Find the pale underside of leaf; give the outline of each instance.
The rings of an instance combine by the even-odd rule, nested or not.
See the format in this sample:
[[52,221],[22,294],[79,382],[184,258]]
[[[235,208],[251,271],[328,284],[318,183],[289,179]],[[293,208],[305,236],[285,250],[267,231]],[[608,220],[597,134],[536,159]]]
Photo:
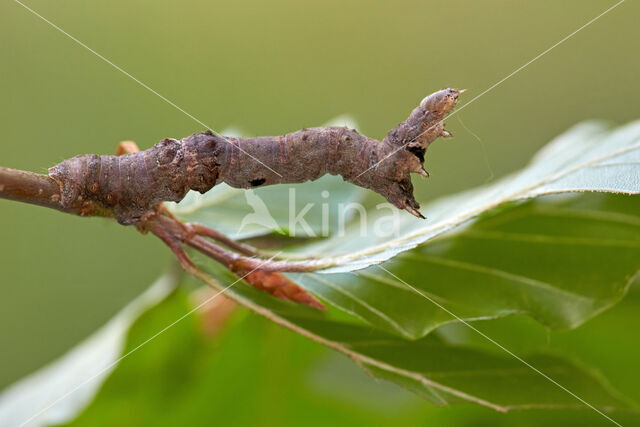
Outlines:
[[[543,199],[505,208],[482,218],[457,233],[448,234],[428,244],[402,253],[381,265],[351,272],[324,274],[310,273],[289,275],[299,284],[339,308],[383,330],[411,339],[421,338],[439,325],[457,320],[436,305],[441,305],[465,320],[489,319],[516,313],[527,313],[550,327],[567,329],[575,327],[617,302],[624,294],[640,266],[640,217],[631,213],[637,204],[634,200],[620,196],[590,194],[558,199]],[[395,277],[410,283],[410,287]]]
[[[364,225],[357,216],[342,234],[335,234],[337,224],[331,223],[331,238],[284,254],[285,258],[303,260],[314,256],[313,268],[329,273],[357,270],[389,259],[403,251],[411,249],[443,234],[504,203],[552,194],[589,191],[628,194],[640,194],[640,122],[634,122],[613,130],[598,122],[588,122],[577,125],[544,147],[524,170],[491,184],[432,202],[422,208],[428,220],[422,221],[407,215],[400,215],[397,233],[392,236],[381,236],[373,230],[388,212],[383,211],[369,211]],[[247,237],[273,231],[261,226],[245,229],[240,226],[240,219],[251,212],[243,200],[242,191],[221,186],[203,196],[191,194],[173,210],[177,215],[187,221],[201,222],[237,237]],[[322,189],[330,190],[329,204],[332,218],[335,206],[362,198],[362,191],[336,179],[326,177],[323,181],[298,185],[298,206],[316,202],[316,209],[323,201],[319,196]],[[286,228],[290,214],[285,185],[273,189],[265,188],[260,191],[278,225]],[[316,215],[308,216],[308,221],[319,236]]]
[[[402,214],[400,237],[383,238],[370,231],[377,217],[369,215],[368,234],[361,237],[359,224],[352,225],[345,236],[337,235],[286,254],[299,259],[312,255],[316,267],[328,267],[318,272],[323,274],[291,275],[304,287],[345,311],[382,329],[414,340],[452,319],[429,300],[437,301],[463,319],[483,319],[524,312],[554,328],[574,328],[621,299],[640,264],[640,218],[632,208],[622,212],[594,196],[577,196],[575,192],[581,190],[633,193],[640,191],[640,174],[636,168],[640,155],[640,121],[612,130],[599,123],[587,123],[576,126],[543,148],[523,171],[491,185],[440,200],[424,207],[430,219],[424,222]],[[415,287],[428,298],[417,294],[372,264],[379,264]],[[551,199],[545,198],[516,207],[507,204],[557,192],[570,192]],[[194,212],[214,212],[216,206]],[[635,206],[633,201],[621,200],[621,204]],[[608,266],[606,275],[600,266],[604,261]],[[190,209],[187,203],[179,209]]]
[[367,218],[366,233],[361,233],[359,222],[347,229],[345,236],[334,236],[327,240],[304,248],[301,252],[287,254],[293,259],[300,259],[312,255],[322,260],[318,267],[324,267],[323,272],[339,272],[356,270],[390,259],[398,253],[410,249],[435,238],[504,203],[552,194],[590,191],[626,194],[640,194],[640,122],[634,122],[618,129],[608,130],[602,123],[584,123],[574,127],[543,148],[527,167],[518,173],[504,178],[492,184],[438,200],[425,206],[423,210],[428,219],[423,221],[401,214],[398,237],[378,236],[373,231],[374,224],[382,217],[374,212]]

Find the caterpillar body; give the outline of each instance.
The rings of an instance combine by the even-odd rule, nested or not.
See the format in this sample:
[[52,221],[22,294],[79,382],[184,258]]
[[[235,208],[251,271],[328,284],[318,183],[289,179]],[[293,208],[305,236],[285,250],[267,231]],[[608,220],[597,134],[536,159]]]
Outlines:
[[326,127],[306,129],[280,136],[248,138],[226,138],[208,131],[194,134],[183,139],[164,139],[148,150],[120,156],[90,154],[77,156],[62,162],[49,169],[49,174],[61,188],[61,204],[65,207],[80,201],[91,201],[113,210],[116,220],[125,225],[134,224],[145,214],[161,201],[180,201],[190,189],[203,193],[222,182],[237,188],[248,188],[281,183],[297,183],[317,179],[326,174],[341,175],[345,180],[377,192],[397,207],[418,215],[419,204],[414,199],[410,173],[417,173],[427,176],[422,166],[427,146],[439,136],[449,136],[442,121],[453,108],[461,91],[446,89],[426,97],[404,122],[398,125],[381,141],[369,138],[352,129],[337,127]]

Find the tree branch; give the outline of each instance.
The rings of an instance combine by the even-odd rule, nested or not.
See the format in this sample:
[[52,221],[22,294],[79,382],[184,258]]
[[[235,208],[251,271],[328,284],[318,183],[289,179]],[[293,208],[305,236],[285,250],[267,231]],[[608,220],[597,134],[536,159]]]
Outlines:
[[67,206],[62,205],[61,201],[60,186],[49,176],[15,169],[0,167],[0,198],[22,202],[36,205],[58,210],[67,213],[83,216],[114,216],[111,211],[93,202],[80,199]]
[[23,202],[51,208],[61,210],[62,206],[59,203],[59,189],[57,184],[49,176],[26,171],[0,167],[0,198]]

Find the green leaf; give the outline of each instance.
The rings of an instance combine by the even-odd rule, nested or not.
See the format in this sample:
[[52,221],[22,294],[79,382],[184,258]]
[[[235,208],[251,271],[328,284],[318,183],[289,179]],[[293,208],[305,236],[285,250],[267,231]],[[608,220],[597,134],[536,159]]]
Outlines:
[[[416,425],[427,419],[438,425],[537,425],[544,424],[583,425],[611,425],[608,420],[585,406],[576,411],[576,402],[558,395],[560,403],[573,409],[532,409],[501,414],[475,405],[457,406],[453,410],[426,405],[390,383],[377,381],[360,374],[356,365],[347,360],[325,353],[319,345],[275,325],[262,317],[238,311],[221,332],[213,337],[203,334],[200,310],[184,318],[194,307],[183,287],[131,324],[126,323],[126,345],[113,358],[137,349],[120,362],[103,386],[103,376],[84,386],[49,410],[38,422],[47,424],[67,422],[79,416],[71,425],[228,425],[272,424],[277,425],[363,425]],[[290,322],[299,317],[312,331],[333,330],[329,337],[337,345],[350,346],[351,350],[381,358],[414,371],[427,371],[436,382],[445,380],[471,391],[464,377],[476,384],[476,394],[489,397],[485,387],[504,402],[527,398],[533,403],[550,401],[534,393],[523,369],[509,362],[502,364],[502,354],[496,355],[496,348],[479,337],[481,346],[474,343],[477,335],[462,325],[450,325],[447,332],[416,342],[406,342],[372,330],[352,319],[306,313],[307,309],[276,300],[273,309],[284,313]],[[624,327],[638,315],[638,295],[621,304],[625,311],[612,310],[585,328],[551,335],[533,322],[524,325],[512,322],[518,317],[482,323],[481,329],[519,354],[532,353],[548,347],[549,340],[564,347],[573,341],[578,356],[584,356],[624,383],[626,391],[637,392],[634,368],[638,351],[630,346],[633,333]],[[563,357],[550,357],[544,354],[527,359],[592,404],[626,406],[625,401],[593,372]],[[104,367],[92,359],[74,358],[75,364],[62,364],[86,345],[81,344],[47,369],[59,368],[71,386],[80,385],[92,372],[73,372],[76,365],[91,367],[96,371]],[[368,371],[442,403],[441,398],[456,400],[458,396],[436,389],[437,396],[421,384],[369,363]],[[53,400],[60,397],[61,387],[53,375],[40,376],[38,381],[21,382],[12,389],[19,388],[26,403],[43,390]],[[0,397],[0,417],[6,425],[17,425],[35,412],[34,407],[16,405],[16,401],[7,399],[5,391]],[[640,422],[639,413],[613,410],[606,413],[625,426]],[[513,369],[511,379],[478,369],[483,364],[486,368],[498,362],[497,370]],[[557,392],[543,385],[536,391],[556,396]],[[85,411],[83,403],[94,397],[93,390],[100,388],[99,393]],[[505,398],[494,388],[499,384],[509,390]],[[104,335],[97,334],[87,342],[104,341]],[[508,321],[501,329],[485,327]],[[593,346],[593,341],[606,343],[606,348]],[[393,343],[398,343],[392,354],[386,354]],[[237,283],[242,288],[255,292],[243,283]],[[514,343],[513,337],[526,345]]]
[[[309,405],[306,401],[281,391],[288,388],[299,390],[302,382],[314,368],[314,360],[280,330],[270,327],[264,320],[239,313],[231,321],[229,328],[213,339],[203,334],[197,314],[185,319],[121,362],[112,376],[106,381],[96,399],[71,425],[157,424],[164,425],[199,425],[217,420],[223,424],[229,420],[243,424],[253,424],[261,415],[261,408],[269,408],[270,417],[278,416],[272,412],[274,406],[280,407],[278,424],[293,424],[297,416],[310,416],[296,405]],[[452,345],[434,335],[412,343],[380,332],[356,322],[307,313],[307,309],[276,300],[268,316],[282,324],[295,323],[297,332],[343,352],[374,376],[392,381],[428,399],[438,406],[456,402],[476,403],[501,411],[529,408],[565,408],[591,410],[561,389],[509,356],[468,346]],[[540,354],[530,356],[527,360],[584,399],[616,419],[629,409],[628,404],[597,376],[562,357]],[[179,291],[138,320],[130,331],[126,351],[136,348],[139,344],[191,310],[191,304],[183,291]],[[382,397],[361,396],[367,400],[398,398],[398,391],[375,385]],[[354,379],[352,373],[336,380],[334,393]],[[375,386],[365,382],[367,390]],[[224,280],[236,280],[229,276]]]
[[467,320],[497,317],[515,313],[527,313],[548,326],[555,328],[574,328],[620,300],[625,293],[631,279],[640,269],[640,200],[626,196],[583,194],[569,197],[547,197],[501,208],[488,214],[456,233],[442,236],[431,243],[403,253],[380,265],[348,273],[319,274],[313,273],[290,275],[297,283],[338,307],[365,320],[378,328],[412,339],[421,337],[442,324],[456,320],[432,301]]
[[[633,194],[640,192],[640,121],[615,129],[609,129],[601,123],[591,122],[578,125],[557,138],[540,151],[524,170],[489,185],[438,200],[423,207],[422,211],[428,218],[425,222],[403,213],[391,219],[388,209],[374,210],[360,216],[345,230],[324,241],[309,245],[301,251],[289,253],[288,257],[302,259],[311,255],[316,258],[314,266],[332,272],[357,270],[389,259],[399,253],[425,243],[505,203],[552,194],[590,191]],[[200,207],[186,202],[181,208],[198,213],[204,222],[215,228],[218,224],[207,220],[206,215],[211,215],[219,206],[207,205],[200,214]],[[378,230],[396,219],[398,223],[393,235]],[[265,205],[277,207],[285,203],[281,199],[271,200],[264,198]],[[319,192],[310,184],[304,184],[309,185],[310,193]],[[236,215],[243,215],[245,211],[236,211]],[[316,194],[315,202],[321,201]]]
[[[575,398],[510,355],[500,352],[478,350],[449,344],[433,335],[414,341],[408,341],[359,323],[352,318],[336,317],[331,312],[325,316],[312,309],[276,299],[264,300],[263,294],[241,281],[226,291],[241,303],[283,326],[345,354],[372,374],[395,382],[439,405],[457,402],[472,402],[501,411],[531,407],[550,408],[583,406]],[[561,358],[545,354],[532,354],[526,361],[587,401],[602,409],[628,408],[628,404],[619,399],[616,394],[596,376]],[[217,280],[213,281],[205,273],[199,277],[212,285],[222,286],[217,281],[227,286],[239,280],[223,269],[215,268],[208,270]]]
[[[580,402],[509,355],[445,340],[446,334],[427,335],[440,325],[459,321],[447,311],[469,320],[489,319],[523,312],[552,327],[573,328],[621,299],[640,266],[640,222],[637,198],[585,194],[547,197],[526,201],[530,197],[567,191],[590,190],[637,193],[637,177],[629,167],[636,163],[638,125],[630,125],[613,133],[593,123],[574,129],[542,151],[529,168],[513,178],[430,205],[436,215],[426,227],[405,219],[401,236],[377,246],[374,238],[335,235],[323,242],[308,246],[304,251],[340,252],[349,254],[321,258],[333,269],[292,276],[298,283],[332,304],[328,314],[276,299],[240,281],[220,265],[197,258],[210,275],[203,273],[198,277],[216,288],[233,284],[228,294],[244,305],[283,326],[345,354],[374,375],[397,383],[438,404],[473,402],[502,411],[517,408],[579,407]],[[629,406],[596,375],[563,358],[534,352],[526,360],[603,411]],[[218,206],[191,205],[190,220],[205,219]],[[193,338],[186,337],[178,347],[195,350]],[[151,358],[147,361],[150,371],[163,364]],[[231,207],[226,217],[240,217]],[[365,249],[352,251],[353,247],[372,245]],[[122,386],[117,393],[127,394]]]
[[382,214],[369,215],[365,234],[360,231],[360,224],[356,224],[343,236],[336,236],[306,249],[305,253],[320,254],[325,267],[333,271],[349,271],[362,268],[391,258],[401,251],[413,248],[459,226],[480,215],[508,202],[552,194],[592,191],[629,194],[640,194],[640,121],[615,129],[608,129],[604,124],[591,122],[577,125],[544,147],[524,170],[489,185],[438,200],[425,206],[422,210],[428,219],[424,221],[402,214],[396,238],[374,232]]
[[[555,354],[561,354],[592,367],[597,367],[598,371],[627,396],[635,401],[640,403],[640,391],[637,386],[638,378],[637,361],[640,356],[640,349],[635,340],[636,329],[628,327],[640,321],[640,280],[636,280],[624,300],[611,309],[579,328],[567,331],[551,331],[523,314],[487,321],[476,322],[472,325],[517,354],[525,354],[542,348]],[[493,343],[461,323],[451,323],[434,332],[451,344],[471,346],[485,350],[498,350]]]
[[[292,258],[314,256],[313,264],[330,268],[318,272],[291,276],[300,285],[337,307],[385,331],[411,339],[419,338],[452,319],[438,304],[467,320],[493,318],[515,313],[527,313],[552,328],[574,328],[615,303],[623,296],[631,279],[640,268],[640,201],[637,197],[597,195],[573,192],[585,190],[633,193],[640,191],[640,176],[637,159],[640,154],[640,121],[614,130],[596,122],[578,125],[545,147],[523,171],[489,186],[437,201],[425,208],[431,219],[422,222],[403,213],[400,237],[385,239],[372,231],[378,218],[370,215],[367,232],[362,237],[358,221],[349,228],[346,236],[338,235],[286,255]],[[212,205],[206,212],[216,211]]]
[[[473,353],[426,335],[439,326],[464,319],[471,320],[491,319],[522,312],[553,328],[574,328],[619,301],[640,269],[640,201],[636,196],[583,194],[583,190],[633,194],[640,192],[640,182],[636,164],[640,149],[640,122],[615,130],[607,130],[603,125],[591,123],[577,126],[542,150],[525,170],[492,185],[434,202],[425,209],[431,219],[423,223],[403,216],[400,237],[385,240],[371,232],[361,237],[357,222],[345,236],[337,235],[287,255],[293,258],[316,254],[314,261],[327,268],[320,272],[290,275],[299,284],[333,305],[328,319],[313,310],[281,302],[240,282],[229,291],[231,296],[248,307],[301,334],[347,354],[373,374],[398,382],[435,402],[471,401],[501,410],[534,406],[570,405],[569,399],[546,387],[553,384],[504,355]],[[561,383],[582,390],[594,401],[604,401],[607,392],[577,367],[550,356],[534,356],[529,360]],[[232,284],[233,276],[217,264],[198,258],[214,278]],[[367,226],[370,231],[379,218],[370,216]],[[512,390],[514,383],[526,386],[520,393]],[[210,276],[203,274],[198,277],[215,286]],[[463,359],[467,374],[459,375]],[[488,388],[489,379],[501,386]],[[601,407],[618,405],[610,401]]]

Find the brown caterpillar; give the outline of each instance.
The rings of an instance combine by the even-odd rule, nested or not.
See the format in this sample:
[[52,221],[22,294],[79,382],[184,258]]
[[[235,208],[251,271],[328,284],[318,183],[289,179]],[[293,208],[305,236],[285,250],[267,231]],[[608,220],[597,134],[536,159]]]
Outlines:
[[419,204],[414,200],[410,172],[428,176],[423,166],[425,152],[431,142],[439,136],[449,136],[442,121],[453,109],[461,90],[445,89],[426,97],[407,119],[392,129],[382,141],[371,139],[352,129],[337,127],[327,127],[304,129],[281,136],[246,138],[225,138],[209,131],[192,135],[181,140],[165,139],[146,151],[118,156],[89,154],[77,156],[60,163],[49,170],[49,175],[59,184],[61,191],[61,204],[66,207],[80,201],[91,201],[113,210],[118,223],[132,225],[161,201],[180,201],[190,189],[204,193],[222,181],[236,188],[248,188],[281,183],[297,183],[317,179],[326,174],[341,175],[345,180],[379,193],[395,206],[422,218],[418,210]]

